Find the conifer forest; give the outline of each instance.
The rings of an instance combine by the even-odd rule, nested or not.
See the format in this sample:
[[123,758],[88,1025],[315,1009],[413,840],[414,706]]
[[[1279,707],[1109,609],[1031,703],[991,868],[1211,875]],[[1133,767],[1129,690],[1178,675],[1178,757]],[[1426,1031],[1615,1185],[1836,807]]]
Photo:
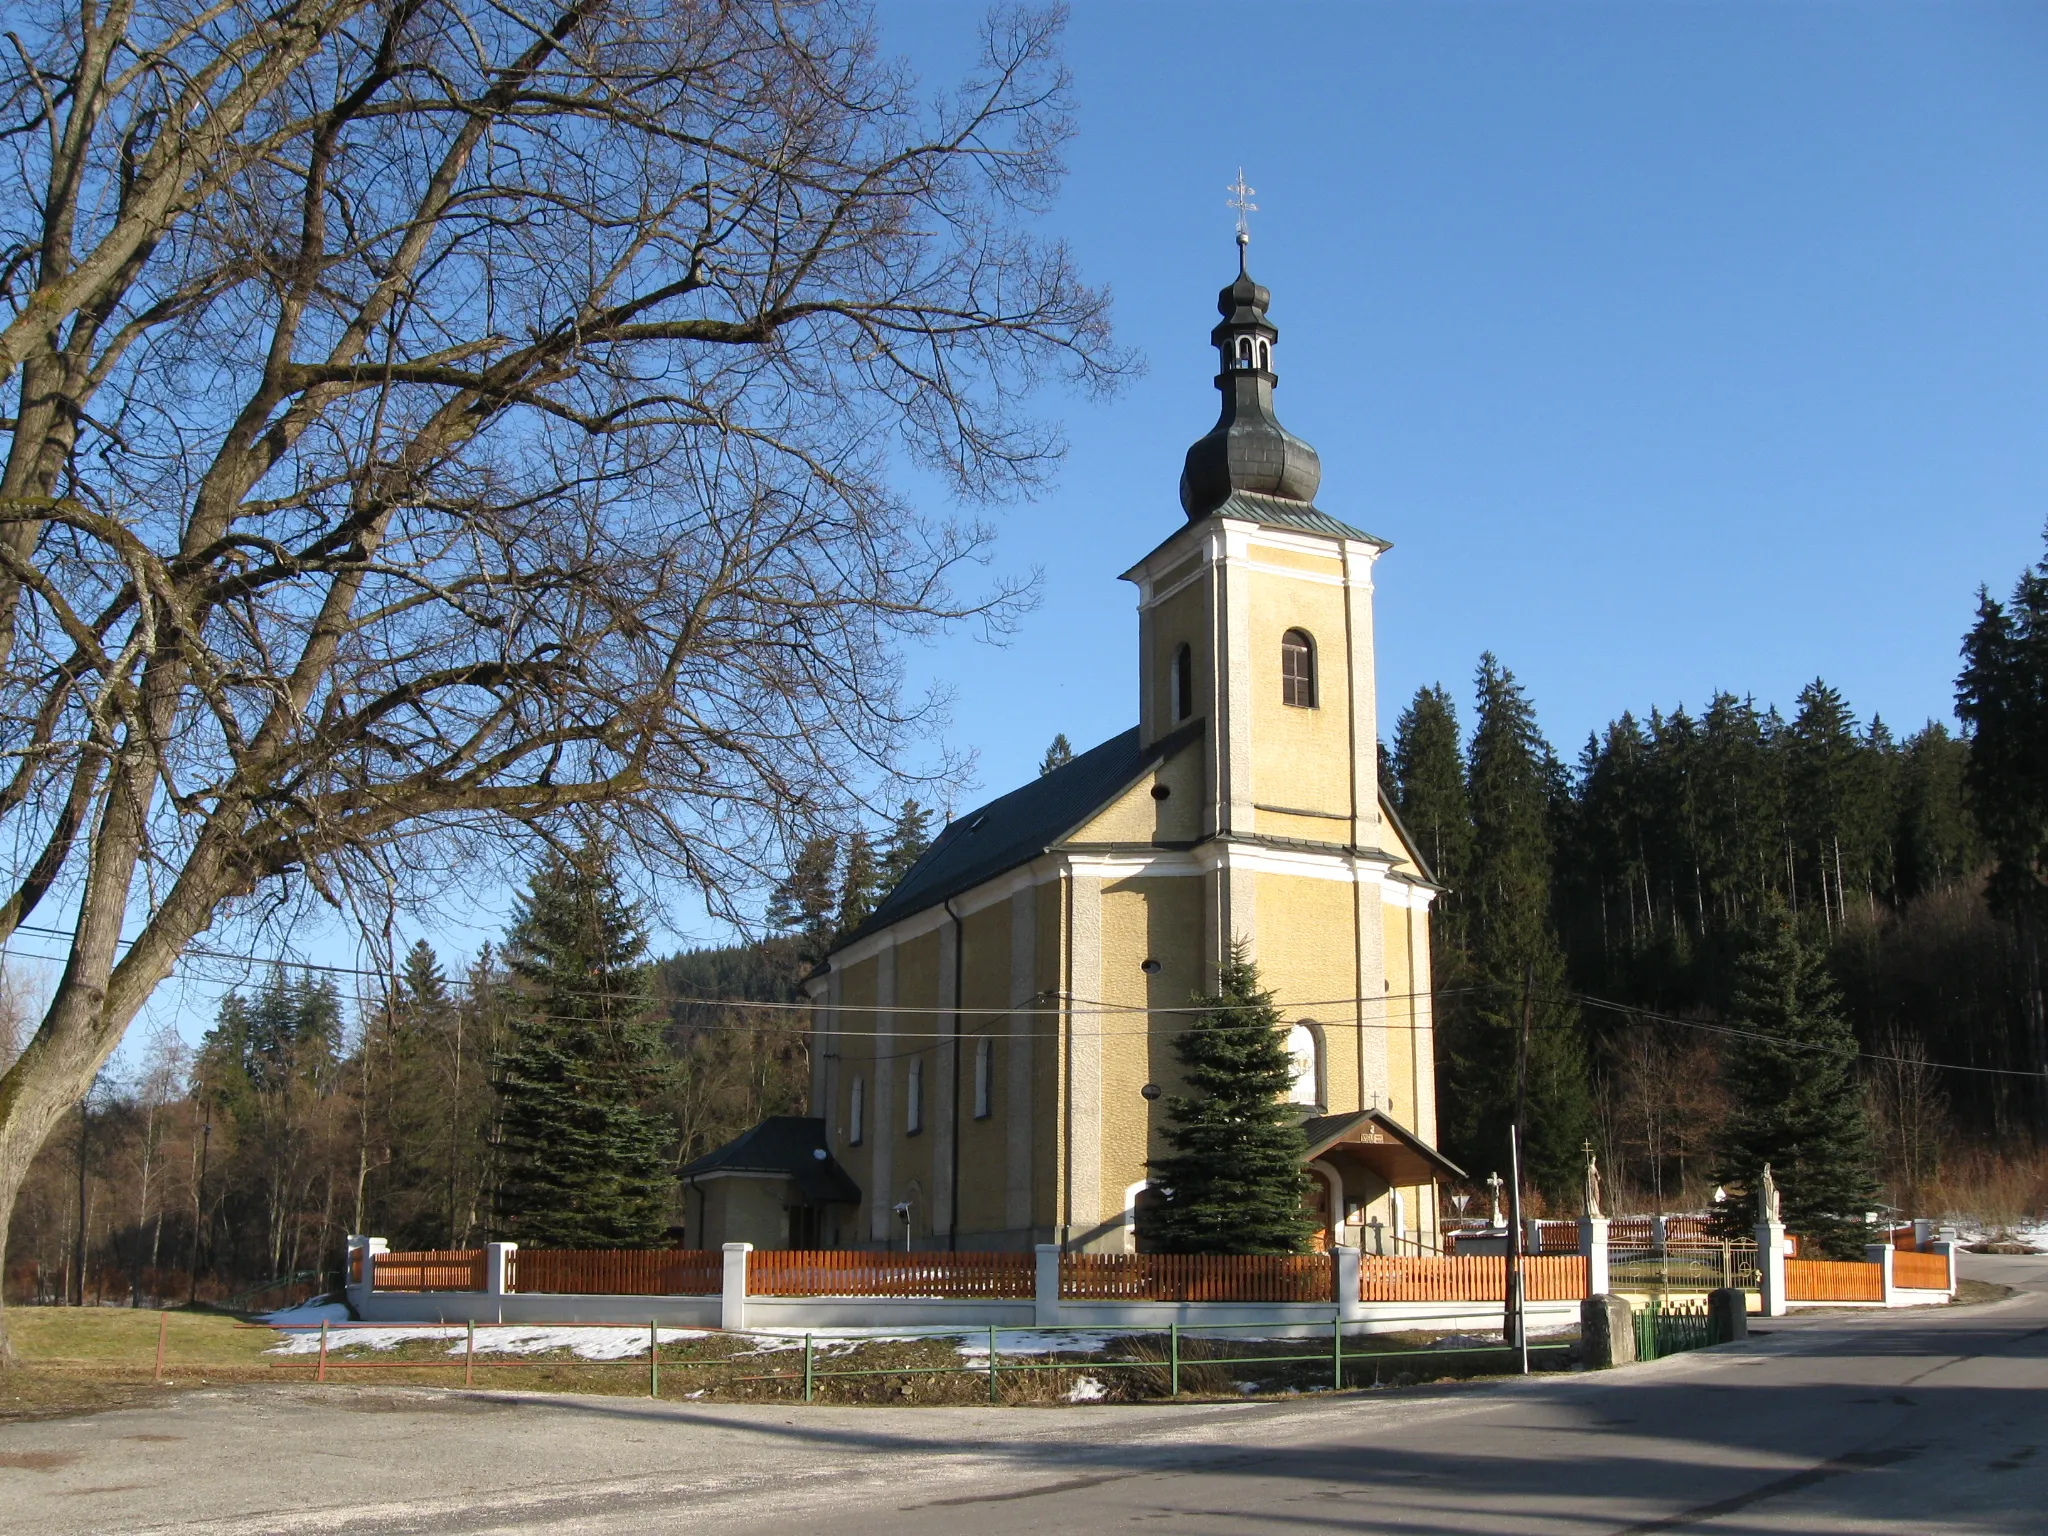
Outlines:
[[[1936,721],[1898,732],[1817,678],[1783,706],[1732,693],[1622,712],[1568,755],[1543,736],[1535,702],[1496,656],[1480,658],[1469,695],[1432,685],[1402,707],[1382,756],[1389,799],[1442,890],[1433,913],[1441,1143],[1478,1181],[1502,1163],[1519,1046],[1526,1058],[1525,1170],[1534,1209],[1568,1209],[1588,1143],[1599,1151],[1619,1209],[1702,1209],[1725,1181],[1741,1222],[1743,1179],[1826,1120],[1806,1202],[1818,1227],[1865,1201],[1998,1223],[2041,1207],[2048,1098],[2042,935],[2048,919],[2048,564],[2024,576],[2009,601],[1986,596],[1964,647],[1955,734]],[[459,958],[421,941],[396,959],[389,982],[279,965],[226,994],[196,1047],[165,1030],[109,1074],[42,1150],[17,1208],[6,1284],[11,1301],[245,1296],[280,1278],[332,1269],[345,1232],[379,1232],[400,1247],[455,1247],[514,1233],[557,1245],[653,1246],[672,1240],[674,1171],[768,1114],[803,1112],[809,1070],[797,1012],[746,1005],[785,1002],[834,937],[858,925],[930,842],[932,815],[912,801],[888,828],[800,843],[754,942],[648,958],[643,925],[600,844],[535,869],[505,942]],[[580,1156],[605,1190],[580,1202],[587,1218],[555,1231],[559,1192],[535,1183],[541,1147]],[[15,975],[0,999],[0,1060],[17,1048],[31,1007]],[[578,1120],[567,1101],[592,1092],[608,1110]],[[1061,737],[1041,772],[1070,755]]]

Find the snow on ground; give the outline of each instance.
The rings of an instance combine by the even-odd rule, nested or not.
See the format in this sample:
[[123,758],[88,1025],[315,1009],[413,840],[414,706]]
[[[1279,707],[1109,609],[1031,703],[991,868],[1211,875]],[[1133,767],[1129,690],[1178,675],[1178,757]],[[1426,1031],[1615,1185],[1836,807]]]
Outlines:
[[262,1321],[283,1326],[311,1325],[316,1328],[323,1321],[333,1324],[349,1323],[350,1315],[347,1306],[336,1303],[322,1303],[309,1301],[262,1315]]
[[1078,1379],[1064,1397],[1065,1401],[1072,1403],[1099,1401],[1108,1395],[1108,1389],[1101,1381],[1093,1377],[1084,1375]]
[[[475,1329],[479,1351],[497,1354],[538,1354],[565,1348],[581,1359],[596,1361],[634,1358],[644,1353],[648,1333],[641,1327],[557,1327],[481,1324]],[[467,1350],[467,1333],[464,1326],[394,1327],[365,1324],[333,1325],[330,1319],[328,1342],[330,1351],[346,1348],[384,1350],[422,1341],[450,1340],[449,1355],[460,1356]],[[317,1354],[321,1340],[317,1328],[294,1331],[268,1353],[283,1355]],[[662,1328],[658,1337],[663,1344],[705,1337],[709,1329]]]
[[2039,1252],[2048,1252],[2048,1220],[2015,1223],[2009,1226],[1985,1226],[1973,1223],[1958,1224],[1957,1233],[1959,1242],[1966,1245],[1989,1241],[2010,1241],[2028,1246]]

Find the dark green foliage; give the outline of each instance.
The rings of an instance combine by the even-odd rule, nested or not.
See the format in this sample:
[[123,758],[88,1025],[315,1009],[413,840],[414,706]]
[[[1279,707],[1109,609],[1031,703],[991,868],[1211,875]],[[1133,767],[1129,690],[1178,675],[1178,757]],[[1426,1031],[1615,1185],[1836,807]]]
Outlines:
[[1482,658],[1478,678],[1478,710],[1468,775],[1475,841],[1464,901],[1470,993],[1442,1028],[1446,1139],[1453,1157],[1471,1170],[1505,1168],[1516,1087],[1516,1055],[1526,987],[1533,999],[1527,1045],[1527,1112],[1524,1119],[1523,1172],[1531,1184],[1562,1200],[1580,1177],[1582,1142],[1590,1129],[1591,1107],[1577,1008],[1569,1001],[1564,957],[1550,923],[1554,768],[1527,699],[1514,679],[1490,654]]
[[1438,684],[1420,689],[1397,721],[1391,761],[1392,800],[1406,830],[1414,840],[1431,873],[1447,892],[1432,909],[1432,928],[1440,948],[1463,949],[1461,894],[1472,856],[1474,834],[1455,707],[1448,693]]
[[837,933],[844,936],[857,928],[873,910],[879,899],[881,872],[872,844],[864,831],[856,831],[848,841],[843,870],[839,884],[839,902],[836,920]]
[[534,1247],[656,1247],[664,1238],[673,1181],[667,1155],[668,1129],[650,1109],[664,1087],[664,1062],[651,1008],[645,936],[636,911],[619,889],[607,849],[592,843],[572,855],[551,855],[533,876],[505,951],[514,986],[510,1038],[497,1063],[502,1159],[495,1225],[500,1235]]
[[679,1141],[679,1161],[686,1162],[728,1141],[767,1115],[805,1113],[809,1062],[803,1013],[789,1009],[734,1006],[743,1000],[787,1005],[798,996],[798,982],[811,967],[798,940],[774,937],[756,943],[683,952],[656,963],[657,1000],[669,1019],[665,1035],[677,1065],[661,1100]]
[[1895,895],[1902,902],[1950,887],[1972,875],[1984,862],[1983,842],[1965,806],[1963,785],[1970,758],[1969,746],[1932,721],[1899,750],[1891,779],[1895,789]]
[[1957,711],[1971,733],[1965,777],[1971,808],[1994,861],[1988,890],[1994,907],[2004,915],[2029,918],[2036,933],[2048,922],[2048,559],[2021,576],[2008,603],[2002,603],[1980,590],[1977,619],[1964,644],[1965,665],[1957,685]]
[[839,853],[834,839],[824,836],[811,836],[803,842],[787,875],[771,895],[766,918],[773,929],[799,940],[812,960],[822,959],[833,933],[838,900],[835,876]]
[[1147,1219],[1146,1240],[1161,1252],[1215,1254],[1264,1254],[1305,1252],[1316,1227],[1303,1202],[1309,1187],[1303,1165],[1306,1149],[1297,1108],[1286,1102],[1294,1074],[1278,1010],[1240,946],[1220,969],[1217,992],[1194,1000],[1203,1009],[1174,1043],[1190,1094],[1169,1096],[1164,1138],[1171,1151],[1149,1165],[1153,1183],[1171,1193]]
[[1043,777],[1072,761],[1074,754],[1070,741],[1063,733],[1058,733],[1053,739],[1041,761],[1038,772]]
[[1761,912],[1741,958],[1729,1023],[1745,1033],[1725,1045],[1725,1072],[1736,1101],[1722,1137],[1715,1177],[1732,1189],[1720,1217],[1729,1236],[1744,1236],[1757,1220],[1756,1193],[1764,1164],[1769,1164],[1782,1191],[1786,1227],[1834,1258],[1860,1258],[1867,1233],[1863,1216],[1875,1199],[1871,1152],[1858,1081],[1855,1038],[1841,1014],[1839,999],[1822,953],[1804,941],[1788,909],[1773,900]]
[[883,897],[895,887],[929,848],[931,813],[914,800],[905,800],[892,828],[883,858],[880,888]]

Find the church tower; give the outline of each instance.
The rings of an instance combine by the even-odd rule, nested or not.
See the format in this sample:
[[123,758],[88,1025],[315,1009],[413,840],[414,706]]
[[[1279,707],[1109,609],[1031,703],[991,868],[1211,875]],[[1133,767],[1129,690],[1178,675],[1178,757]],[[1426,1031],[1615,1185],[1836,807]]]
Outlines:
[[1124,575],[1139,588],[1140,730],[1148,744],[1198,719],[1205,727],[1201,836],[1218,846],[1218,876],[1205,947],[1212,963],[1233,938],[1261,947],[1255,883],[1246,873],[1273,865],[1255,851],[1297,850],[1300,858],[1333,860],[1354,871],[1383,859],[1386,844],[1377,781],[1377,722],[1373,656],[1372,569],[1387,543],[1323,513],[1314,503],[1322,471],[1316,450],[1281,426],[1274,409],[1279,333],[1269,316],[1271,296],[1246,270],[1246,240],[1240,234],[1238,275],[1218,296],[1219,321],[1210,333],[1219,363],[1220,417],[1188,450],[1178,492],[1187,523]]
[[1054,770],[955,818],[860,928],[844,936],[805,986],[812,1001],[812,1116],[775,1118],[688,1167],[690,1241],[887,1246],[1125,1251],[1141,1246],[1170,1100],[1186,1089],[1174,1044],[1230,945],[1245,945],[1284,1014],[1320,1239],[1381,1252],[1433,1252],[1438,1240],[1437,1182],[1461,1174],[1437,1153],[1428,919],[1435,884],[1378,793],[1372,598],[1374,565],[1387,543],[1320,510],[1317,452],[1281,426],[1275,411],[1280,338],[1268,291],[1249,275],[1241,231],[1237,274],[1217,299],[1217,424],[1186,451],[1177,528],[1124,575],[1138,589],[1138,723]]

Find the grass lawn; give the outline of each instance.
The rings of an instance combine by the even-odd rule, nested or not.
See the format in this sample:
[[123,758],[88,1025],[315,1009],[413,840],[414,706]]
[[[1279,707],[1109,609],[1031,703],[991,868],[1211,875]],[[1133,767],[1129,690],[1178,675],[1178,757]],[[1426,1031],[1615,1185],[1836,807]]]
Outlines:
[[[240,1329],[234,1316],[201,1311],[158,1312],[112,1307],[8,1307],[4,1316],[16,1365],[0,1373],[0,1422],[118,1406],[166,1389],[273,1378],[274,1374],[263,1354],[280,1336],[267,1329]],[[164,1382],[153,1382],[160,1324],[164,1329]]]
[[[204,1386],[264,1384],[304,1389],[314,1378],[316,1354],[270,1354],[283,1336],[218,1313],[174,1311],[167,1314],[163,1380],[153,1381],[160,1313],[119,1308],[20,1308],[6,1311],[17,1364],[0,1374],[0,1423],[123,1406],[168,1391]],[[814,1357],[816,1402],[941,1405],[988,1402],[986,1361],[963,1355],[959,1337],[819,1340]],[[1088,1401],[1137,1402],[1168,1397],[1167,1340],[1156,1335],[1104,1335],[1052,1354],[1012,1352],[1022,1339],[1001,1344],[998,1400],[1015,1405]],[[663,1340],[660,1357],[660,1396],[716,1401],[802,1401],[802,1349],[798,1340],[713,1333]],[[1327,1338],[1288,1340],[1182,1336],[1182,1396],[1224,1396],[1327,1390],[1330,1384]],[[642,1397],[650,1388],[643,1339],[629,1358],[606,1362],[583,1359],[566,1347],[516,1353],[492,1349],[492,1330],[479,1330],[473,1375],[476,1388]],[[372,1348],[337,1329],[330,1350],[328,1383],[342,1390],[370,1387],[463,1388],[462,1340],[422,1336]],[[1400,1334],[1346,1339],[1346,1387],[1392,1386],[1498,1374],[1512,1367],[1504,1351],[1443,1354],[1427,1335]],[[1538,1369],[1563,1365],[1561,1354],[1538,1355]],[[1320,1358],[1282,1362],[1268,1357],[1297,1354]],[[1349,1359],[1364,1351],[1385,1352],[1380,1359]]]

